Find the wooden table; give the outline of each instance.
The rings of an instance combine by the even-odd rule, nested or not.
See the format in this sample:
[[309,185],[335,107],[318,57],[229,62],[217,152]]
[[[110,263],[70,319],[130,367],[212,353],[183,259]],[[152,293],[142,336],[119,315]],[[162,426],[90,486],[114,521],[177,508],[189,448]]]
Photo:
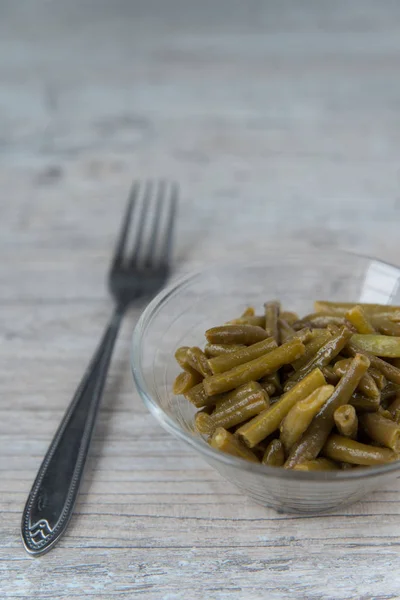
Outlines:
[[314,518],[278,515],[251,502],[185,446],[162,431],[146,411],[133,386],[128,364],[130,337],[137,313],[127,318],[117,346],[87,472],[71,526],[60,544],[49,554],[34,560],[23,551],[19,535],[20,514],[37,468],[98,339],[111,307],[103,282],[108,259],[132,177],[156,176],[178,179],[182,192],[176,253],[176,272],[229,256],[260,256],[277,241],[287,240],[320,248],[348,248],[399,263],[400,33],[400,3],[393,1],[217,1],[212,2],[71,0],[65,2],[1,0],[0,5],[0,336],[0,470],[0,598],[74,598],[182,600],[281,599],[400,599],[400,483],[371,495],[364,502],[333,514]]

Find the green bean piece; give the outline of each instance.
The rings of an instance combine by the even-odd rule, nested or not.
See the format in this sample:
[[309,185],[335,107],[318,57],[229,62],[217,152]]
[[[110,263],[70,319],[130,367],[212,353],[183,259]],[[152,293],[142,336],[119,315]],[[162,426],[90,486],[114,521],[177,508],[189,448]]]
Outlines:
[[329,365],[327,365],[321,369],[328,384],[332,385],[336,385],[338,382],[340,377],[337,375],[333,368]]
[[348,321],[353,325],[359,334],[372,334],[376,333],[371,321],[365,312],[361,305],[356,305],[346,312],[345,316]]
[[192,368],[188,361],[187,356],[187,352],[190,348],[187,346],[182,346],[177,349],[174,356],[179,365],[185,370],[188,368],[189,372],[193,369]]
[[245,317],[254,316],[255,314],[255,308],[251,306],[250,306],[246,308],[242,314],[241,317]]
[[267,332],[262,327],[250,325],[243,324],[245,325],[225,325],[212,328],[206,331],[206,338],[209,343],[218,344],[239,344],[250,345],[265,339],[269,337]]
[[280,342],[283,343],[288,340],[296,334],[296,332],[288,323],[288,322],[281,318],[278,319],[279,335]]
[[210,368],[210,374],[222,373],[242,364],[263,356],[278,346],[272,336],[249,346],[244,346],[235,352],[218,356],[208,360],[208,364]]
[[354,358],[347,371],[339,381],[329,399],[314,418],[309,427],[298,442],[293,447],[285,464],[285,468],[291,468],[295,465],[316,458],[324,445],[334,425],[334,413],[339,406],[348,403],[360,380],[367,370],[370,364],[368,358],[358,353]]
[[240,349],[246,347],[241,344],[206,344],[204,351],[205,355],[210,358],[235,352]]
[[273,337],[278,345],[280,343],[279,336],[279,332],[278,321],[280,310],[280,303],[276,301],[272,301],[264,304],[265,314],[265,328],[269,335]]
[[357,411],[366,412],[375,412],[379,409],[380,405],[380,397],[373,398],[365,396],[358,392],[354,392],[350,398],[349,402]]
[[353,406],[349,404],[345,404],[337,408],[334,413],[334,421],[339,433],[345,437],[356,438],[357,433],[358,429],[358,418],[355,410]]
[[328,439],[322,450],[323,455],[333,460],[359,465],[369,466],[383,464],[397,460],[397,454],[388,448],[381,448],[359,442],[333,433]]
[[309,361],[317,352],[328,340],[332,339],[332,336],[330,332],[324,329],[320,330],[312,330],[310,341],[306,342],[306,347],[304,355],[292,363],[292,367],[297,371]]
[[327,366],[342,350],[350,339],[352,334],[346,327],[342,327],[338,334],[326,342],[309,361],[295,372],[286,382],[284,388],[285,391],[289,389],[296,382],[305,376],[315,368],[321,368]]
[[307,397],[297,402],[290,410],[281,423],[280,428],[280,438],[287,454],[294,444],[299,440],[310,424],[313,419],[332,394],[334,390],[334,386],[330,385],[323,385],[315,390]]
[[400,337],[391,336],[376,334],[363,335],[361,334],[354,334],[351,341],[360,348],[376,356],[391,358],[396,358],[400,357]]
[[255,454],[250,450],[232,434],[220,427],[221,428],[216,429],[210,441],[210,445],[214,448],[234,456],[239,457],[254,462],[259,462],[259,461]]
[[176,395],[186,394],[192,389],[199,384],[201,385],[202,377],[197,371],[192,370],[191,372],[187,371],[181,372],[176,378],[173,385],[173,393]]
[[300,381],[288,392],[284,395],[268,409],[264,411],[239,428],[237,433],[249,447],[253,447],[269,435],[279,428],[280,423],[286,416],[293,406],[299,401],[307,397],[316,389],[326,384],[323,374],[319,369],[314,369],[310,374]]
[[351,356],[356,356],[354,355],[358,353],[365,356],[369,359],[370,363],[373,368],[378,370],[384,375],[386,379],[396,384],[400,384],[400,370],[384,360],[362,349],[352,341],[347,344],[346,349]]
[[[357,389],[360,393],[372,398],[380,397],[380,391],[377,386],[373,377],[368,371],[360,381]],[[351,359],[343,359],[337,362],[336,362],[333,368],[334,371],[339,377],[343,376],[349,366]]]
[[221,410],[224,412],[226,405],[230,405],[231,401],[235,401],[240,402],[245,399],[250,395],[256,394],[260,392],[262,388],[258,382],[254,381],[249,381],[249,382],[237,388],[225,393],[219,395],[214,407],[213,412],[214,414]]
[[375,327],[379,333],[390,336],[400,336],[400,325],[398,322],[394,322],[387,318],[383,317],[376,317],[373,321]]
[[324,458],[318,458],[311,460],[294,466],[293,470],[300,471],[307,471],[305,472],[314,471],[329,471],[338,470],[338,466],[332,461],[328,459]]
[[207,394],[211,395],[228,391],[233,389],[246,382],[259,379],[278,370],[283,365],[289,363],[299,357],[304,352],[305,348],[302,342],[296,338],[293,339],[258,358],[237,366],[228,371],[210,376],[205,378],[203,383]]
[[380,391],[386,386],[387,382],[386,378],[384,376],[378,369],[371,367],[370,368],[368,372],[374,380],[376,385],[377,385],[378,390]]
[[208,395],[204,388],[204,380],[190,389],[189,391],[184,393],[186,399],[190,401],[196,408],[201,408],[209,406],[213,406],[221,399],[222,395],[219,394],[215,395]]
[[267,375],[259,380],[260,384],[266,383],[270,383],[274,385],[276,393],[281,393],[282,389],[280,381],[280,377],[278,372],[269,375]]
[[345,317],[334,315],[327,315],[319,313],[313,313],[305,317],[297,322],[293,324],[293,328],[298,329],[303,327],[318,328],[325,328],[329,325],[334,325],[338,327],[345,326],[350,329],[354,329],[352,325]]
[[197,347],[192,347],[187,350],[186,356],[190,366],[199,372],[205,377],[212,374],[212,372],[209,366],[207,358],[203,351]]
[[285,459],[284,449],[282,443],[279,439],[273,439],[270,443],[265,451],[264,455],[262,459],[262,463],[266,465],[275,467],[279,467],[283,466]]
[[384,409],[381,405],[376,413],[383,417],[392,421],[394,420],[392,413],[389,411],[390,410]]
[[361,303],[337,302],[321,301],[314,301],[314,310],[317,312],[344,315],[350,310],[356,306],[360,306],[369,317],[374,316],[386,316],[395,320],[400,320],[400,306]]
[[250,325],[262,327],[264,330],[265,321],[265,317],[261,315],[255,315],[251,316],[247,316],[243,317],[244,316],[234,319],[233,319],[225,323],[225,325]]
[[381,403],[386,404],[390,400],[394,398],[400,390],[399,385],[395,384],[392,382],[388,382],[384,389],[381,392]]
[[277,390],[276,389],[275,385],[270,381],[268,381],[260,380],[259,382],[262,388],[267,393],[269,397],[273,396]]
[[397,394],[395,398],[389,406],[388,409],[392,416],[396,421],[397,411],[400,410],[400,394]]
[[299,316],[297,313],[289,311],[281,311],[279,316],[283,319],[290,325],[299,320]]
[[363,428],[371,439],[380,444],[396,452],[400,452],[400,426],[392,420],[378,413],[366,413],[360,417],[360,422]]
[[248,420],[269,407],[269,397],[257,382],[250,382],[253,386],[249,388],[249,384],[245,384],[236,389],[228,398],[220,402],[212,414],[201,417],[201,424],[205,433],[212,434],[215,429],[219,427],[229,429]]
[[213,433],[213,428],[210,424],[210,416],[205,412],[199,411],[201,412],[196,413],[195,418],[195,428],[200,434],[205,435],[209,435]]

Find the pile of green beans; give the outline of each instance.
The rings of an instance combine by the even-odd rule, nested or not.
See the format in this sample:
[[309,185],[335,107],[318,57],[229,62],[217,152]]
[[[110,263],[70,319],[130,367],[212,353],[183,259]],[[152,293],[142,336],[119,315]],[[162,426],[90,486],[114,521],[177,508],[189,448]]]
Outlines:
[[283,311],[278,300],[265,303],[262,315],[249,306],[239,317],[205,331],[206,343],[204,348],[183,346],[176,350],[175,357],[182,370],[176,377],[173,388],[174,394],[182,395],[196,407],[195,428],[213,448],[245,460],[298,471],[321,471],[344,470],[382,464],[400,459],[400,307],[374,304],[359,304],[315,301],[313,312],[302,318],[292,311]]

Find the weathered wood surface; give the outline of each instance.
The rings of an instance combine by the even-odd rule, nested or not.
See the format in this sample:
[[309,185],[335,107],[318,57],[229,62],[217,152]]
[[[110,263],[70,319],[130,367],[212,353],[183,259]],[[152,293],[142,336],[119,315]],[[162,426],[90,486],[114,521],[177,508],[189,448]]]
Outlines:
[[0,0],[0,452],[0,598],[141,598],[169,600],[198,599],[387,599],[400,597],[400,483],[370,496],[365,502],[328,516],[312,518],[278,515],[249,501],[183,445],[162,431],[147,413],[133,387],[128,366],[129,341],[136,314],[126,320],[115,355],[83,489],[68,533],[54,551],[34,560],[23,551],[19,536],[20,513],[42,456],[94,348],[111,306],[104,287],[104,272],[132,177],[163,176],[179,180],[183,190],[176,252],[177,270],[189,270],[195,265],[233,255],[259,256],[277,240],[288,240],[323,248],[346,247],[399,263],[400,33],[400,4],[394,1],[284,2],[214,2],[69,0],[65,2]]

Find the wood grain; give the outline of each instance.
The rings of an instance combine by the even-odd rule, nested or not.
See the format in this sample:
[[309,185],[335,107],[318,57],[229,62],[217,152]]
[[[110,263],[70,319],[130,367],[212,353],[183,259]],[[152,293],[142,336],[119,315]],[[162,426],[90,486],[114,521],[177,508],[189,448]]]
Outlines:
[[178,179],[183,192],[178,225],[175,274],[230,256],[261,256],[279,240],[321,248],[348,248],[398,263],[400,103],[400,4],[391,0],[351,2],[224,0],[214,2],[70,0],[66,2],[1,0],[0,9],[0,369],[0,598],[75,598],[181,600],[271,599],[344,600],[348,598],[386,600],[400,598],[400,483],[370,495],[363,503],[324,517],[284,516],[253,504],[188,449],[160,429],[143,406],[133,386],[128,364],[130,335],[139,310],[126,319],[118,343],[82,491],[68,534],[50,554],[34,560],[23,551],[19,535],[20,514],[36,471],[52,435],[97,342],[111,306],[103,283],[107,263],[132,177],[154,176]]

